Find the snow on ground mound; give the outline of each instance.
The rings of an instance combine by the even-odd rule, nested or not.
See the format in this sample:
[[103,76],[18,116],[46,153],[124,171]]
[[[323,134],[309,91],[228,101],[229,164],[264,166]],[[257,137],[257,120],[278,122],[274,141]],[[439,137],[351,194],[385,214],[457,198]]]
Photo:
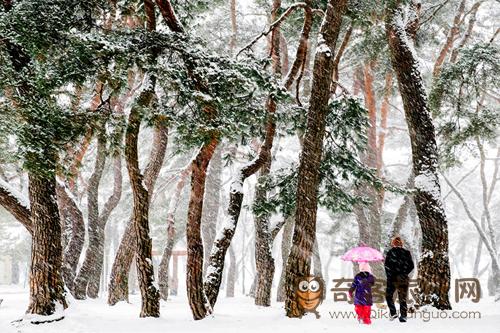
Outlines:
[[[48,324],[38,325],[23,325],[16,328],[11,322],[21,318],[28,304],[28,291],[0,285],[0,298],[4,299],[0,309],[0,333],[101,333],[113,332],[122,333],[145,333],[152,332],[165,333],[202,332],[207,333],[214,332],[263,333],[340,332],[344,333],[355,332],[395,332],[399,333],[424,331],[428,333],[440,333],[444,332],[465,333],[481,330],[481,333],[497,332],[500,325],[500,305],[493,303],[492,298],[483,299],[477,304],[462,300],[453,308],[463,316],[468,312],[480,312],[482,318],[456,319],[433,319],[441,313],[431,309],[426,321],[421,318],[409,319],[407,323],[391,322],[386,319],[373,319],[373,324],[369,327],[358,324],[355,318],[331,318],[353,310],[353,307],[345,303],[334,303],[330,294],[318,309],[321,315],[321,319],[316,319],[313,314],[300,319],[285,318],[281,303],[274,302],[271,308],[256,307],[250,297],[238,297],[233,299],[221,298],[215,309],[215,315],[197,322],[192,319],[187,300],[180,296],[161,304],[161,318],[139,319],[140,301],[139,296],[132,296],[130,304],[120,303],[112,307],[108,306],[104,298],[96,300],[72,301],[69,308],[65,311],[65,319]],[[377,313],[382,310],[375,308]]]

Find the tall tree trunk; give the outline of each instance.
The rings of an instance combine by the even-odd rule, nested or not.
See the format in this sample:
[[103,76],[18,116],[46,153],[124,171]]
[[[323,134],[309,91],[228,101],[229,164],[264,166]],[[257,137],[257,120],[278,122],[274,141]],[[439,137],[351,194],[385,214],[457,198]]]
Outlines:
[[407,30],[418,26],[418,21],[411,22],[406,26],[402,26],[404,12],[399,1],[396,1],[388,7],[386,19],[386,29],[393,68],[397,75],[399,89],[403,102],[411,142],[416,191],[414,198],[418,216],[422,231],[422,255],[418,264],[419,292],[419,301],[421,305],[430,304],[439,309],[451,309],[448,294],[450,287],[450,269],[448,253],[448,230],[446,216],[442,205],[440,185],[438,175],[438,154],[434,127],[429,111],[424,87],[417,60],[412,52],[412,46],[408,44],[410,39]]
[[229,257],[230,261],[229,268],[227,274],[226,293],[226,297],[234,297],[235,295],[236,273],[236,257],[235,252],[233,246],[230,246],[229,251]]
[[228,210],[228,219],[215,242],[210,257],[210,263],[204,285],[205,292],[211,306],[215,305],[222,280],[222,276],[224,267],[225,256],[235,232],[242,206],[243,200],[243,186],[245,179],[257,172],[271,153],[271,149],[274,141],[275,125],[274,116],[269,114],[266,126],[266,136],[258,154],[257,158],[247,164],[234,175],[231,186]]
[[191,167],[192,163],[181,172],[180,177],[176,185],[174,193],[170,200],[166,221],[167,221],[167,238],[166,245],[164,249],[159,267],[158,274],[159,287],[161,299],[166,300],[168,299],[169,287],[169,265],[175,241],[176,232],[175,227],[175,215],[187,178],[191,171]]
[[[113,265],[109,287],[108,300],[108,304],[113,305],[120,301],[128,300],[128,277],[137,242],[134,238],[138,231],[143,237],[147,230],[134,228],[134,219],[136,218],[133,213],[121,242]],[[155,125],[153,144],[148,163],[143,176],[144,186],[140,185],[147,193],[147,205],[149,210],[149,200],[153,195],[154,187],[160,170],[164,160],[168,139],[168,130],[160,118]],[[150,32],[156,30],[156,20],[155,5],[153,0],[144,0],[144,11],[146,18],[146,30]],[[154,98],[155,76],[150,74],[150,90],[145,90],[139,96],[135,102],[137,108],[141,109]],[[149,272],[149,265],[146,260],[143,265],[137,265],[137,269],[141,269],[145,279],[142,282],[147,284],[150,278],[154,280],[154,276],[145,278],[152,272]],[[156,315],[156,302],[155,300],[148,310],[148,304],[143,304],[143,311],[140,316]],[[143,261],[147,259],[148,253],[147,244],[142,245],[140,251],[144,257],[136,260]],[[156,54],[149,54],[151,63],[156,61]],[[138,221],[138,227],[145,221]],[[142,191],[137,187],[137,194]],[[140,175],[140,170],[136,170]],[[154,298],[156,295],[150,295]]]
[[206,172],[210,161],[218,143],[218,139],[216,135],[207,143],[202,147],[192,164],[191,189],[190,199],[188,209],[187,227],[186,229],[188,254],[187,259],[187,290],[189,303],[195,320],[199,320],[205,318],[211,311],[211,306],[208,300],[203,287],[203,246],[201,236],[201,221],[206,178]]
[[[121,301],[128,301],[128,281],[130,269],[134,257],[135,249],[135,244],[133,224],[132,216],[128,223],[119,246],[112,268],[108,294],[108,304],[113,305]],[[164,160],[168,141],[168,130],[163,123],[160,121],[155,124],[155,128],[152,149],[150,153],[149,160],[144,173],[144,183],[149,194],[148,199],[153,195],[154,187]]]
[[87,293],[90,298],[97,298],[100,288],[100,277],[102,272],[104,259],[104,252],[106,239],[105,238],[105,228],[111,214],[118,205],[120,201],[122,193],[122,167],[121,156],[118,154],[114,159],[113,171],[114,175],[114,181],[113,192],[106,202],[99,216],[97,235],[99,245],[96,254],[96,263],[90,277],[88,286]]
[[62,259],[61,228],[58,207],[56,199],[56,181],[55,174],[44,176],[30,172],[29,175],[29,196],[31,205],[32,217],[32,222],[34,229],[31,254],[30,285],[30,302],[27,313],[49,316],[53,314],[57,311],[67,307],[64,292],[64,283],[61,275],[62,267]]
[[287,262],[285,286],[286,290],[285,308],[287,317],[299,317],[303,315],[295,300],[295,284],[298,277],[310,275],[310,264],[313,244],[315,240],[317,205],[317,197],[319,182],[319,167],[322,156],[323,140],[325,129],[325,122],[328,111],[328,106],[334,66],[334,53],[336,42],[338,38],[342,21],[342,17],[347,8],[347,0],[330,0],[320,29],[320,37],[315,55],[313,70],[313,78],[304,141],[299,163],[295,223],[292,245]]
[[208,170],[204,203],[204,208],[202,214],[202,219],[201,223],[204,254],[204,259],[203,270],[205,273],[209,263],[209,258],[216,234],[216,230],[219,213],[221,184],[222,160],[222,146],[219,146],[215,151],[211,160]]
[[457,36],[460,32],[460,27],[463,22],[462,16],[465,10],[465,6],[466,2],[465,0],[461,0],[452,24],[451,28],[449,29],[445,43],[441,49],[435,62],[433,70],[433,77],[438,77],[442,66],[445,61],[447,55],[452,49]]
[[70,292],[74,295],[74,280],[81,253],[84,245],[85,235],[85,225],[83,215],[81,211],[64,185],[57,184],[56,189],[60,214],[61,218],[65,220],[64,224],[69,232],[69,240],[64,248],[63,265],[62,272],[66,286]]
[[139,97],[137,103],[131,108],[126,135],[126,143],[125,150],[126,162],[133,194],[133,228],[135,237],[136,249],[136,263],[139,286],[141,293],[142,304],[140,317],[159,317],[160,311],[159,293],[154,284],[154,272],[152,262],[152,241],[149,235],[149,209],[150,195],[143,181],[144,177],[139,169],[138,152],[138,140],[140,127],[142,118],[140,109],[144,106],[149,107],[155,98],[154,89],[154,83],[143,91]]
[[[261,306],[270,306],[271,302],[271,293],[274,271],[274,260],[272,256],[272,241],[268,215],[264,213],[254,217],[255,225],[255,257],[256,267],[255,304]],[[255,200],[265,200],[267,193],[265,186],[265,177],[270,173],[271,159],[269,159],[260,171],[260,176],[256,185],[255,196]]]
[[79,271],[74,283],[74,295],[76,299],[85,299],[87,295],[87,289],[89,281],[97,263],[97,253],[100,245],[99,242],[99,195],[98,196],[100,182],[102,177],[105,165],[107,152],[107,140],[103,129],[101,129],[98,138],[98,144],[97,153],[94,170],[89,180],[87,189],[88,223],[88,232],[89,240],[83,264]]
[[[373,86],[374,78],[373,70],[376,62],[373,59],[365,64],[363,70],[364,93],[365,99],[365,105],[368,111],[369,122],[370,126],[368,130],[368,146],[366,152],[362,158],[365,165],[376,170],[379,177],[382,173],[382,165],[378,158],[382,156],[382,152],[383,146],[379,146],[377,139],[377,112],[375,91]],[[364,184],[362,188],[363,195],[369,198],[370,202],[367,207],[359,208],[366,212],[368,226],[369,238],[365,240],[366,244],[376,249],[380,249],[381,245],[381,235],[382,231],[381,220],[384,197],[384,190],[375,188],[372,184]],[[385,275],[382,263],[373,263],[372,267],[375,277],[381,277]],[[358,221],[359,224],[363,224],[365,221]]]
[[282,269],[278,286],[277,293],[277,302],[285,302],[285,288],[286,266],[291,246],[292,236],[294,224],[294,216],[285,218],[286,221],[284,226],[283,231],[281,246]]
[[[271,291],[274,272],[274,260],[272,256],[272,241],[269,223],[269,217],[266,213],[262,213],[254,217],[255,225],[255,258],[256,266],[255,289],[255,304],[262,306],[270,306],[271,300]],[[272,32],[270,45],[272,61],[272,68],[273,74],[279,78],[282,72],[281,49],[280,51],[281,37],[280,27],[278,25]],[[255,196],[254,200],[257,202],[266,200],[267,196],[266,183],[266,177],[270,174],[272,159],[272,154],[268,154],[260,170],[255,190]],[[273,0],[273,4],[271,14],[271,22],[274,22],[279,16],[279,11],[281,7],[281,0]],[[274,114],[278,105],[269,97],[266,104],[267,114]]]

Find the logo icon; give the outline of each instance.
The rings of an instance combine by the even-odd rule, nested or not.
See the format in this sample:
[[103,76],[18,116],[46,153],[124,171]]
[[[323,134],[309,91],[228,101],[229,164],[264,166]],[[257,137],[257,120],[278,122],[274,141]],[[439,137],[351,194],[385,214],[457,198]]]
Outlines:
[[320,319],[320,313],[315,309],[321,304],[323,300],[324,290],[324,282],[320,277],[310,276],[298,278],[295,290],[296,301],[298,309],[297,309],[299,314],[310,312],[315,314],[316,318]]

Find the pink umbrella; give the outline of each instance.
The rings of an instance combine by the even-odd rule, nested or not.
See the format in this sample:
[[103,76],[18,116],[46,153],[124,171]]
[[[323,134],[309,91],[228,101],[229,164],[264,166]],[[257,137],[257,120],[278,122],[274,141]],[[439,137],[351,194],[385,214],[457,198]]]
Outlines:
[[361,246],[352,249],[347,252],[340,258],[345,261],[362,262],[368,262],[383,261],[384,259],[383,255],[377,250],[373,248],[365,246]]

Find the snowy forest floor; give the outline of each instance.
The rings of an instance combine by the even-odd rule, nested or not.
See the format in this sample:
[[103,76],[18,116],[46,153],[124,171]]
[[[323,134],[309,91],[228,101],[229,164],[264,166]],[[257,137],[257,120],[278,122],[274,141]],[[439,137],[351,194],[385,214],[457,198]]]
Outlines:
[[[12,322],[22,317],[28,303],[28,291],[16,287],[0,286],[0,298],[4,299],[0,307],[0,333],[26,333],[31,332],[42,333],[67,333],[76,332],[80,333],[135,332],[170,332],[174,333],[187,332],[228,332],[232,331],[257,333],[300,332],[393,332],[399,333],[423,331],[427,333],[440,332],[475,332],[479,329],[481,333],[498,332],[500,325],[500,304],[494,303],[492,298],[486,298],[475,304],[465,299],[454,305],[455,315],[464,316],[470,312],[476,312],[476,318],[461,319],[432,319],[425,321],[419,317],[409,319],[407,323],[391,322],[387,318],[373,319],[372,326],[360,325],[355,318],[332,319],[333,312],[350,311],[354,308],[346,303],[334,303],[332,297],[328,297],[318,309],[322,316],[318,321],[312,313],[301,319],[289,319],[284,316],[283,303],[275,303],[269,308],[257,308],[250,297],[221,298],[216,307],[214,316],[201,321],[193,321],[187,300],[184,296],[174,297],[161,305],[161,319],[139,319],[140,299],[138,295],[131,296],[129,304],[121,303],[113,307],[107,306],[105,298],[82,301],[71,301],[70,307],[66,311],[64,320],[48,324],[38,325],[25,324],[16,326]],[[439,315],[434,310],[430,317]],[[478,311],[482,318],[477,318]],[[447,312],[448,317],[453,313]]]

